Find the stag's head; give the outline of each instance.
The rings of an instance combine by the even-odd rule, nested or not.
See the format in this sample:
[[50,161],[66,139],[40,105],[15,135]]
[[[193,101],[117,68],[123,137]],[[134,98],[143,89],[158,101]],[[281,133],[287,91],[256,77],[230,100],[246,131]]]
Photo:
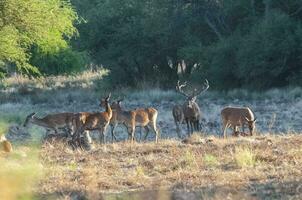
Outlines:
[[190,94],[189,94],[183,90],[184,86],[185,88],[187,83],[185,82],[182,84],[180,84],[180,81],[177,82],[176,91],[182,95],[186,97],[186,106],[191,107],[195,102],[198,96],[204,92],[209,88],[209,84],[207,80],[205,80],[205,81],[201,88],[194,88],[193,92]]
[[111,95],[111,93],[109,93],[107,97],[101,99],[100,101],[100,105],[98,106],[105,107],[108,105]]

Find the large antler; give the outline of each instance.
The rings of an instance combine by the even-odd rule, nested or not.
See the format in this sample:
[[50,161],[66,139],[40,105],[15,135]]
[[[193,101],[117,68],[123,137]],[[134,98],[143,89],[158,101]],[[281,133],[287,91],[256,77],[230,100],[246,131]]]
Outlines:
[[187,94],[181,89],[186,86],[187,83],[185,81],[184,83],[180,85],[180,81],[178,80],[176,88],[176,91],[184,96],[188,98],[189,97],[191,96]]
[[193,97],[197,97],[198,96],[202,93],[206,91],[209,87],[209,84],[207,79],[206,78],[202,88],[198,90],[195,88],[193,93]]

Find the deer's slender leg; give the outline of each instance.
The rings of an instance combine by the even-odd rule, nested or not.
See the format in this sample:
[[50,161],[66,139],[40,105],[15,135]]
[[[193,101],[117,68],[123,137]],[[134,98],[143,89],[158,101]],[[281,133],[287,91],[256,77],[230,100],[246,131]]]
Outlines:
[[106,134],[107,126],[109,125],[105,125],[104,127],[99,128],[100,138],[100,143],[101,143],[105,144],[106,142]]
[[143,138],[144,142],[146,140],[149,134],[150,130],[149,125],[147,125],[143,127],[145,130],[145,134]]
[[144,127],[140,126],[140,133],[139,142],[143,141],[142,140],[142,134],[143,128]]
[[130,137],[131,143],[135,142],[134,141],[135,131],[135,126],[130,127],[132,126],[130,126],[128,129],[128,133]]
[[192,135],[194,131],[194,122],[195,121],[191,120],[190,121],[191,133],[190,131],[191,135]]
[[117,139],[115,135],[115,132],[114,132],[117,125],[116,123],[114,124],[110,124],[111,128],[111,132],[112,140],[111,139],[112,143],[115,141],[117,141]]
[[199,122],[198,118],[195,122],[195,127],[198,132],[200,131]]
[[155,140],[157,144],[158,142],[159,132],[156,126],[156,123],[157,122],[153,121],[149,123],[149,125],[154,133],[155,133]]
[[190,127],[189,120],[187,118],[185,119],[187,126],[187,135],[190,136]]
[[181,138],[180,127],[180,122],[178,122],[175,118],[174,120],[176,127],[176,131],[179,138]]
[[226,135],[229,124],[228,122],[227,122],[223,124],[223,135],[225,139],[226,137]]

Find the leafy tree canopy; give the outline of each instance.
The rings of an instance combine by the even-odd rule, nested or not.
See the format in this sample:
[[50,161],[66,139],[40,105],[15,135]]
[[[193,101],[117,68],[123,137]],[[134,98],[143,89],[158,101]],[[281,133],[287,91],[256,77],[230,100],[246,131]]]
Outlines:
[[6,73],[13,69],[19,71],[29,73],[39,73],[38,68],[34,66],[29,62],[31,55],[31,51],[34,46],[40,53],[45,53],[56,52],[63,48],[67,48],[68,46],[67,40],[69,39],[77,33],[74,23],[77,19],[77,14],[73,9],[69,1],[63,0],[0,0],[0,64],[2,73]]

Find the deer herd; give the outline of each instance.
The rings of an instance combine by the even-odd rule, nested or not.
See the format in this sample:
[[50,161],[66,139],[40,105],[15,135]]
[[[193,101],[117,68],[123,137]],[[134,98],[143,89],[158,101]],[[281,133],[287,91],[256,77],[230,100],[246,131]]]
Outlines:
[[[109,126],[111,127],[111,133],[112,141],[117,140],[115,133],[116,127],[120,124],[126,128],[128,135],[128,139],[131,143],[135,141],[135,129],[140,126],[140,141],[142,138],[142,131],[145,130],[144,141],[146,139],[151,129],[155,136],[155,140],[157,143],[160,136],[157,124],[158,111],[154,107],[140,108],[132,110],[124,110],[121,105],[122,99],[110,103],[111,94],[100,100],[100,107],[104,108],[104,112],[84,112],[74,113],[68,112],[46,115],[45,117],[41,118],[36,117],[34,112],[30,114],[25,118],[24,127],[27,127],[29,123],[44,127],[48,135],[52,131],[56,136],[62,129],[66,136],[71,136],[72,142],[75,146],[81,146],[81,138],[91,131],[96,131],[99,133],[100,143],[106,143],[106,133]],[[187,135],[190,136],[195,131],[201,131],[201,126],[200,122],[201,116],[201,110],[196,101],[198,96],[208,90],[209,84],[206,79],[201,88],[194,88],[191,93],[185,92],[186,82],[182,84],[178,80],[176,87],[176,92],[180,94],[186,98],[185,102],[181,105],[174,105],[172,109],[172,113],[176,127],[176,133],[181,139],[181,125],[186,123],[187,129]],[[253,135],[255,128],[256,119],[250,108],[244,107],[226,107],[221,110],[222,128],[223,135],[225,139],[227,135],[226,133],[228,128],[232,128],[234,136],[243,135]],[[244,128],[246,125],[249,129],[249,134],[244,134]],[[239,126],[242,128],[242,132],[238,131]]]

